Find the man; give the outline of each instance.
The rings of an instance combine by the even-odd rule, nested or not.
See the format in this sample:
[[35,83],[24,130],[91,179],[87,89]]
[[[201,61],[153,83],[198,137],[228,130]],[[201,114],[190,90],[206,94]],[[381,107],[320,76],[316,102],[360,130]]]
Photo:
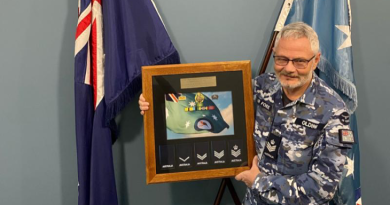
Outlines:
[[[259,204],[327,204],[332,199],[344,168],[347,152],[353,142],[353,136],[349,128],[349,116],[344,103],[338,95],[320,79],[316,75],[314,71],[320,60],[319,44],[318,37],[314,30],[305,23],[297,22],[285,26],[277,36],[274,49],[274,64],[275,74],[267,73],[257,77],[254,81],[254,97],[256,109],[255,129],[253,134],[256,147],[257,155],[253,160],[252,168],[237,175],[236,179],[244,182],[248,187],[243,203],[244,205]],[[142,115],[148,108],[148,104],[141,94],[139,103]]]

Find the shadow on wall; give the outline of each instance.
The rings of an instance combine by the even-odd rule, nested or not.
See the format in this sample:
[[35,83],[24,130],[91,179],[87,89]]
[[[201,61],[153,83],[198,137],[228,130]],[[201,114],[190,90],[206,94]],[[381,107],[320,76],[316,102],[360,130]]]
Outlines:
[[77,204],[78,189],[77,184],[77,167],[76,144],[75,130],[74,103],[74,57],[74,39],[77,23],[77,1],[68,1],[66,10],[68,11],[65,20],[63,30],[63,37],[60,50],[58,78],[59,79],[57,92],[59,119],[59,147],[60,161],[61,191],[61,205]]

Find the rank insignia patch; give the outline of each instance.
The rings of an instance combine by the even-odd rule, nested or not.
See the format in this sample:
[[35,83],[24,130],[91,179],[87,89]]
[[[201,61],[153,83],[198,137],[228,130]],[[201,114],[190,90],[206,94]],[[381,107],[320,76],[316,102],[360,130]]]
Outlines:
[[277,136],[276,135],[271,133],[269,137],[268,138],[265,151],[264,150],[264,155],[269,158],[273,160],[276,160],[278,156],[278,153],[279,147],[281,143],[281,137]]
[[339,132],[339,138],[341,143],[345,143],[352,144],[355,142],[352,130],[344,129],[340,129]]
[[159,149],[160,165],[162,169],[172,169],[176,167],[174,167],[175,157],[175,147],[172,145],[161,145],[160,144]]
[[243,151],[243,144],[242,140],[231,140],[230,142],[229,140],[229,144],[230,162],[233,163],[241,163],[243,160],[244,149]]

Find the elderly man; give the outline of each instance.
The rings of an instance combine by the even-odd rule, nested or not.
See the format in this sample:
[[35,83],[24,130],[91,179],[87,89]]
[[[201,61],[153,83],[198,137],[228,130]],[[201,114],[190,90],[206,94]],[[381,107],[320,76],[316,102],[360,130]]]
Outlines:
[[[343,171],[347,152],[354,142],[352,132],[349,128],[349,116],[344,103],[340,97],[313,72],[320,60],[319,43],[318,37],[314,30],[305,23],[297,22],[285,26],[277,36],[274,49],[274,64],[275,74],[266,73],[257,77],[254,81],[254,97],[256,109],[255,129],[253,133],[257,154],[253,161],[252,168],[237,175],[236,179],[244,182],[247,186],[247,193],[243,201],[244,205],[261,204],[327,204],[333,197]],[[148,104],[141,94],[139,103],[142,115],[148,108]]]

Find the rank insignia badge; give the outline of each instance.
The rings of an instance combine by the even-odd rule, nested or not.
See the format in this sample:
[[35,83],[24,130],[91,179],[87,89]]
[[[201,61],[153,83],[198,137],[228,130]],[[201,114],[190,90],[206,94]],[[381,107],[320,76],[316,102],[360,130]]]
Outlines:
[[340,128],[339,133],[340,142],[344,143],[353,144],[355,142],[354,139],[353,133],[352,130],[345,129],[341,129]]
[[273,160],[276,160],[278,156],[278,153],[279,147],[281,143],[281,137],[274,135],[276,134],[271,133],[269,137],[268,138],[265,151],[264,150],[264,155],[268,157]]
[[212,160],[213,164],[224,164],[226,163],[225,158],[226,160],[225,152],[226,146],[226,142],[224,141],[212,141],[212,146],[213,156]]
[[230,157],[230,162],[233,163],[241,163],[243,160],[243,156],[244,150],[242,150],[243,146],[243,142],[240,140],[232,140],[230,141],[229,142],[229,147],[231,156]]

